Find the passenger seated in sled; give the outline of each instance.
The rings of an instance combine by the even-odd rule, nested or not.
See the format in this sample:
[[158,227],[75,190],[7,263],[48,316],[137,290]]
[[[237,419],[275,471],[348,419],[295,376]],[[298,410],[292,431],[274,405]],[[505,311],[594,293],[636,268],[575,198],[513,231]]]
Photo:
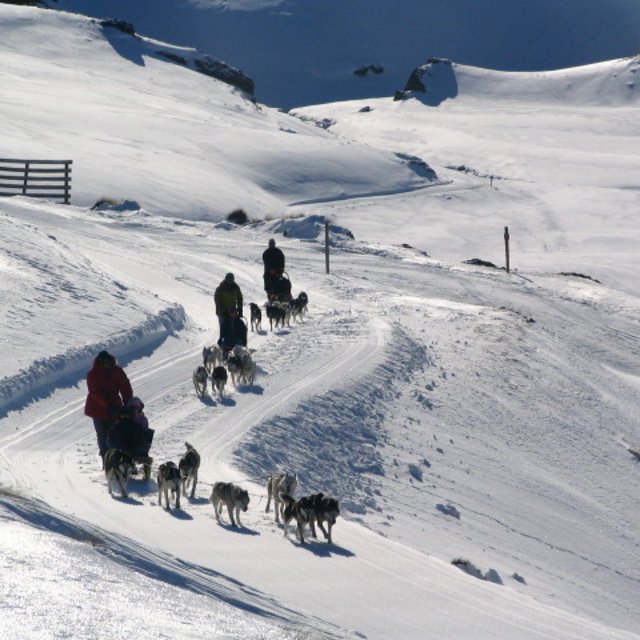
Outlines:
[[268,298],[270,302],[278,301],[279,302],[291,302],[292,298],[291,291],[291,283],[289,279],[285,274],[282,274],[269,281],[269,289],[267,292]]
[[247,325],[237,308],[232,308],[221,323],[221,333],[218,344],[226,355],[237,345],[247,346]]
[[139,398],[133,397],[128,401],[127,405],[120,410],[117,423],[111,427],[107,437],[107,447],[123,450],[131,456],[135,462],[143,464],[144,475],[146,480],[150,477],[152,458],[148,455],[153,440],[154,430],[149,428],[148,421],[143,411],[144,405]]

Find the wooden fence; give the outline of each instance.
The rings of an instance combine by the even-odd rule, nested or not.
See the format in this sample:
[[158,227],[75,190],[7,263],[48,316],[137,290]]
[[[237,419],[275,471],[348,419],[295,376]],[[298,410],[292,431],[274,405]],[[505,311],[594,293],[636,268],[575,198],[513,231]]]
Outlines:
[[23,195],[36,198],[61,199],[66,204],[70,203],[71,180],[71,160],[36,160],[0,159],[0,196],[8,196]]

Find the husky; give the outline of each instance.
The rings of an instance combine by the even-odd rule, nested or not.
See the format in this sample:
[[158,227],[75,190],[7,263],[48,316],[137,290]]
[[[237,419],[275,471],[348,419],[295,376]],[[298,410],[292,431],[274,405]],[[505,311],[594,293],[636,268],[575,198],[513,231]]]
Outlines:
[[250,322],[252,331],[258,332],[262,330],[262,313],[260,307],[255,303],[251,302],[249,306],[250,306]]
[[250,351],[245,347],[241,345],[236,345],[233,349],[228,360],[228,367],[234,387],[239,382],[246,384],[252,385],[255,380],[256,368]]
[[217,344],[209,347],[205,346],[203,349],[203,365],[207,371],[208,374],[211,374],[215,366],[222,363],[223,355],[221,348]]
[[217,394],[219,399],[222,400],[224,393],[225,388],[228,378],[227,370],[223,365],[219,365],[213,368],[212,375],[212,390],[215,390]]
[[281,303],[275,302],[269,302],[265,307],[270,326],[271,331],[273,331],[274,327],[284,327],[285,322],[286,318],[286,312]]
[[288,529],[289,525],[292,520],[296,520],[296,536],[300,543],[304,545],[304,529],[307,525],[312,526],[315,516],[315,501],[313,497],[309,496],[296,500],[292,497],[284,493],[280,496],[285,505],[283,514],[284,534],[288,538]]
[[250,501],[249,495],[247,491],[231,483],[217,482],[213,487],[210,499],[212,503],[217,521],[220,522],[220,516],[223,506],[226,505],[231,523],[232,527],[243,526],[240,520],[240,511],[246,512]]
[[291,314],[292,318],[302,320],[307,311],[308,298],[306,292],[302,292],[290,303],[291,309]]
[[[339,504],[338,500],[330,496],[325,496],[322,492],[314,495],[310,496],[314,503],[315,519],[323,534],[328,543],[332,545],[332,540],[331,533],[333,525],[335,525],[337,518],[340,513]],[[312,534],[314,538],[317,538],[314,522],[312,521],[310,524]],[[323,525],[326,521],[327,525],[327,531]]]
[[170,461],[160,465],[157,472],[158,500],[159,505],[162,506],[162,495],[164,492],[166,509],[171,510],[169,494],[170,491],[175,500],[175,508],[180,510],[180,497],[182,485],[181,474],[177,465],[174,462]]
[[298,485],[297,474],[288,472],[278,472],[268,476],[267,486],[268,498],[265,510],[266,514],[269,512],[272,499],[274,503],[275,520],[279,525],[281,517],[283,517],[285,505],[280,495],[283,494],[293,497]]
[[198,397],[203,398],[206,392],[207,383],[208,377],[207,369],[203,366],[198,366],[193,373],[193,382],[196,393]]
[[191,485],[191,491],[190,498],[193,499],[195,495],[195,491],[198,479],[198,472],[200,467],[201,459],[199,454],[193,446],[187,442],[185,442],[186,451],[181,458],[178,466],[180,473],[182,484],[183,493],[186,498],[188,486]]
[[242,366],[242,361],[241,357],[234,355],[232,351],[228,357],[227,361],[227,365],[228,371],[230,375],[232,384],[236,386],[241,376]]
[[112,482],[116,480],[120,488],[122,498],[128,498],[127,487],[130,477],[136,473],[136,464],[129,454],[119,449],[110,449],[105,453],[104,460],[104,469],[108,485],[108,493],[113,496]]
[[241,377],[245,384],[251,385],[255,382],[256,368],[251,353],[247,348],[237,345],[234,349],[234,353],[239,356],[240,356],[242,364],[241,373]]
[[297,300],[301,308],[300,316],[304,317],[308,311],[308,295],[303,291],[298,295]]

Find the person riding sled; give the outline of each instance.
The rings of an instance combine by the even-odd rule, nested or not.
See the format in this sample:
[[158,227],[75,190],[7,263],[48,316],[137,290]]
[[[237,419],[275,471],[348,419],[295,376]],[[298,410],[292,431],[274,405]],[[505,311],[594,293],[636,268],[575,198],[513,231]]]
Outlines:
[[229,311],[227,321],[221,327],[220,337],[217,344],[223,349],[223,352],[227,353],[237,345],[247,346],[247,325],[235,307]]
[[126,452],[139,462],[150,462],[149,451],[153,440],[154,430],[149,428],[148,421],[143,411],[144,405],[139,398],[132,398],[119,412],[118,420],[109,431],[107,438],[107,444],[108,448],[120,449]]

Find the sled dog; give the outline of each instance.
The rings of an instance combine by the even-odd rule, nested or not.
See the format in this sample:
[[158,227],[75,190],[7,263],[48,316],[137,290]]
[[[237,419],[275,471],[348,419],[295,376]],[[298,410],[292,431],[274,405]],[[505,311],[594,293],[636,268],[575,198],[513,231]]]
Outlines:
[[262,313],[260,307],[255,303],[251,302],[249,306],[250,306],[250,320],[251,330],[256,332],[261,331],[262,327]]
[[193,373],[193,382],[196,393],[198,397],[203,398],[206,392],[207,382],[208,376],[207,369],[203,366],[198,366]]
[[222,363],[223,356],[221,348],[217,345],[214,345],[209,347],[205,346],[203,349],[203,365],[207,371],[208,374],[211,374],[215,366]]
[[304,529],[307,525],[311,526],[315,517],[315,503],[313,497],[307,496],[296,500],[292,497],[286,494],[282,493],[280,497],[285,504],[283,515],[284,533],[286,538],[288,535],[288,528],[291,521],[295,519],[296,525],[296,536],[300,543],[304,545]]
[[223,397],[225,388],[228,378],[227,370],[223,365],[219,365],[213,368],[212,375],[212,387],[216,392],[220,401]]
[[269,302],[265,307],[270,326],[271,332],[274,328],[284,327],[286,316],[286,312],[279,302]]
[[104,460],[104,469],[108,485],[108,493],[113,496],[112,484],[114,480],[119,484],[122,498],[128,498],[127,487],[129,479],[136,471],[136,466],[134,461],[128,453],[119,449],[110,449],[105,453]]
[[295,319],[302,319],[307,311],[308,298],[306,292],[302,292],[290,303],[291,307],[291,316]]
[[252,385],[255,380],[256,368],[250,351],[245,347],[237,344],[234,348],[234,355],[240,357],[241,361],[241,366],[240,377],[245,384]]
[[162,495],[164,493],[166,509],[170,510],[171,506],[169,496],[170,491],[175,500],[175,508],[180,510],[180,496],[182,485],[180,470],[174,462],[170,461],[160,465],[157,472],[158,500],[159,505],[162,506]]
[[180,472],[183,493],[186,498],[189,485],[191,488],[190,498],[194,499],[201,459],[199,454],[193,446],[187,442],[184,443],[187,450],[180,459],[178,467]]
[[283,516],[285,504],[281,498],[281,494],[285,494],[289,496],[293,497],[298,485],[297,474],[288,472],[278,472],[268,476],[267,487],[268,497],[265,512],[269,513],[271,502],[273,499],[275,515],[275,521],[279,524]]
[[241,376],[242,366],[242,359],[231,352],[227,360],[227,365],[228,371],[230,375],[232,384],[236,386]]
[[230,375],[232,380],[232,384],[236,385],[240,382],[246,384],[253,384],[255,380],[255,375],[256,371],[254,362],[250,352],[247,348],[241,345],[236,345],[232,351],[227,363]]
[[[328,543],[332,545],[332,539],[331,534],[333,525],[335,525],[337,518],[340,513],[339,504],[338,500],[330,496],[325,496],[322,492],[314,495],[310,496],[313,501],[315,514],[315,519],[323,534]],[[313,537],[317,538],[314,522],[312,521],[310,524]],[[327,523],[327,530],[324,529],[323,523]]]
[[213,487],[210,498],[217,521],[220,522],[220,516],[224,505],[226,505],[232,527],[243,526],[240,519],[240,511],[246,512],[250,501],[249,495],[247,491],[231,483],[221,482],[217,482]]

